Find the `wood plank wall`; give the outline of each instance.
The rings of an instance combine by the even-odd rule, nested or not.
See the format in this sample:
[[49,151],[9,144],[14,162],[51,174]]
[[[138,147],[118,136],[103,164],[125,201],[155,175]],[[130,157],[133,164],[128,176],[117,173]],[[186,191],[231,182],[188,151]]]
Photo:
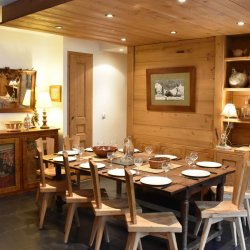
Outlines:
[[[154,145],[154,150],[163,153],[175,153],[184,156],[188,151],[197,150],[205,154],[203,158],[212,159],[213,155],[212,149],[214,144],[214,118],[215,62],[215,37],[210,38],[166,43],[151,45],[137,46],[129,49],[128,67],[129,71],[128,94],[128,102],[130,105],[128,108],[128,134],[133,136],[135,145],[142,148],[148,144]],[[193,113],[148,111],[146,101],[146,69],[172,67],[184,67],[187,66],[196,66],[196,112]],[[130,58],[134,50],[134,59]]]

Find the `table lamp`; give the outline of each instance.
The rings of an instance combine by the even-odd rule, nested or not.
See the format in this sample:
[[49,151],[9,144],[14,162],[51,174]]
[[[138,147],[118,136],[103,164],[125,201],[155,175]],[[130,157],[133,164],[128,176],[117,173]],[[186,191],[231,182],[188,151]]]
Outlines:
[[47,118],[46,109],[51,107],[52,105],[51,99],[49,93],[47,92],[40,92],[38,95],[37,102],[36,104],[38,108],[43,108],[43,118],[42,122],[43,122],[42,126],[39,128],[43,129],[47,129],[50,127],[48,126],[47,125]]
[[221,146],[225,149],[231,149],[231,148],[228,144],[227,146],[228,139],[229,133],[230,135],[231,128],[229,118],[236,118],[238,117],[235,105],[231,103],[227,103],[229,104],[226,104],[221,114],[222,115],[226,117],[227,117],[227,125],[224,132],[222,133],[221,138]]

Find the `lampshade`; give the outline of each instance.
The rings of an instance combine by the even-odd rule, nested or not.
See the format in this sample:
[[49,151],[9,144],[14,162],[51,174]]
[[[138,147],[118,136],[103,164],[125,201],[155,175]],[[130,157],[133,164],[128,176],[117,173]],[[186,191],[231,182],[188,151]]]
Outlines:
[[52,106],[52,104],[50,96],[48,92],[40,92],[38,95],[36,105],[39,108],[48,108]]
[[27,89],[23,100],[22,105],[26,106],[30,106],[31,98],[31,90],[29,89]]
[[229,104],[226,104],[221,114],[222,115],[229,118],[230,117],[238,117],[235,105],[231,103],[227,103]]

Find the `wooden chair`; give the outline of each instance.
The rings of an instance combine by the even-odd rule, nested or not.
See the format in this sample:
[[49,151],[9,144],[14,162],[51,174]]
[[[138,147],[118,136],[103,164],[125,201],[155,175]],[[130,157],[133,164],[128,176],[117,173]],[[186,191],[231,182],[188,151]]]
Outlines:
[[[94,199],[94,194],[92,189],[73,189],[71,181],[71,173],[69,165],[68,156],[67,152],[64,152],[63,154],[65,171],[66,175],[67,182],[66,203],[68,207],[65,226],[64,231],[65,232],[64,237],[64,243],[68,242],[69,233],[72,225],[73,216],[75,215],[78,226],[80,226],[80,225],[78,217],[77,208],[81,206],[86,206],[91,207],[91,203]],[[107,197],[107,194],[105,189],[101,189],[100,192],[103,197]]]
[[56,194],[64,195],[65,197],[66,185],[66,181],[64,180],[54,180],[46,179],[45,176],[45,165],[43,162],[43,152],[42,148],[38,146],[37,148],[38,154],[38,158],[40,170],[40,182],[39,191],[42,197],[41,208],[40,206],[39,225],[39,229],[43,228],[44,221],[46,212],[48,206],[48,202],[51,197]]
[[243,202],[245,194],[247,189],[248,183],[250,176],[250,162],[247,163],[238,171],[236,173],[232,199],[231,201],[197,201],[195,202],[199,211],[201,219],[204,219],[204,226],[199,249],[203,250],[205,246],[210,229],[211,225],[215,223],[219,222],[223,220],[227,220],[232,222],[236,225],[236,229],[239,239],[241,249],[246,249],[242,227],[241,221],[241,217],[245,217],[247,215],[247,211],[244,209]]
[[136,212],[136,204],[134,188],[133,177],[131,173],[128,169],[125,169],[126,184],[128,201],[129,203],[129,213],[125,214],[126,221],[129,234],[126,246],[126,250],[136,250],[141,238],[150,234],[156,236],[167,239],[169,244],[169,249],[178,249],[176,240],[175,233],[179,233],[182,232],[182,227],[173,213],[171,212],[142,213],[138,214]]
[[[64,150],[72,150],[72,148],[76,148],[80,146],[80,136],[78,135],[74,135],[71,137],[67,136],[63,138],[63,142]],[[74,181],[79,187],[81,181],[89,180],[92,178],[88,175],[80,174],[80,171],[76,170],[71,170],[71,177],[72,181]]]
[[[120,198],[118,199],[109,199],[103,200],[101,196],[100,187],[100,183],[96,163],[89,159],[90,169],[91,169],[91,173],[93,184],[94,197],[95,197],[94,201],[92,201],[92,206],[96,217],[95,218],[90,238],[89,243],[91,247],[96,237],[95,250],[99,250],[100,248],[101,242],[103,235],[107,219],[112,216],[118,217],[123,216],[127,213],[129,208],[127,199]],[[141,208],[137,206],[136,209],[141,212]]]

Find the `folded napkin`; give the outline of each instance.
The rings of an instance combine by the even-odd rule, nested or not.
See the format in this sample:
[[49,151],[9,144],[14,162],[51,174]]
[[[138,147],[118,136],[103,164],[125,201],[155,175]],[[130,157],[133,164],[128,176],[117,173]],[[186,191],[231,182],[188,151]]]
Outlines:
[[[143,165],[139,167],[136,167],[133,169],[138,170],[151,173],[160,173],[165,172],[161,169],[155,169],[151,168],[149,164],[144,164],[146,165]],[[177,164],[175,164],[171,163],[171,170],[182,166],[183,165]]]

